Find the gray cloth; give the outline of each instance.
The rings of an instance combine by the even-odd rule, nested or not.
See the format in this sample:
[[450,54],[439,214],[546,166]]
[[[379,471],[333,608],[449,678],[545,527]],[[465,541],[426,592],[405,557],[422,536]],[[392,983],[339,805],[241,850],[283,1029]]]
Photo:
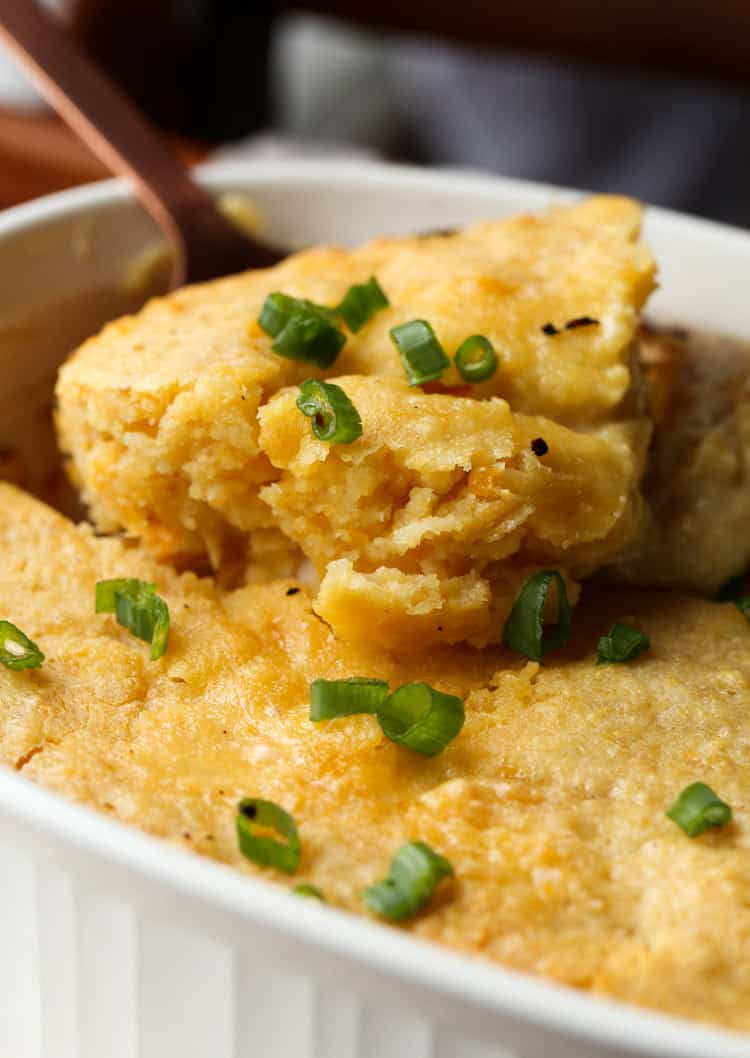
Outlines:
[[277,99],[280,130],[296,136],[355,144],[404,160],[479,168],[506,175],[592,189],[627,193],[654,203],[750,227],[750,92],[666,76],[567,63],[550,57],[464,49],[408,37],[382,37],[355,31],[338,21],[290,15],[277,32]]
[[750,225],[750,93],[668,77],[579,66],[547,58],[502,54],[477,53],[405,40],[388,48],[386,67],[392,102],[407,143],[411,141],[416,156],[427,162],[468,165],[508,175],[597,190],[627,193],[654,203],[742,225]]

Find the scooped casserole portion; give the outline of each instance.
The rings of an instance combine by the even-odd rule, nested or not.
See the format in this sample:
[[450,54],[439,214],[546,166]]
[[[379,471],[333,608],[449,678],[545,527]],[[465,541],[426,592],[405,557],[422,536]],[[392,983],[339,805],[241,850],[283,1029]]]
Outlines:
[[[640,484],[650,432],[636,371],[638,318],[654,282],[654,260],[639,238],[640,209],[628,199],[600,198],[542,215],[480,224],[454,235],[378,241],[355,251],[324,249],[301,253],[275,268],[184,290],[110,326],[80,349],[62,371],[57,392],[61,443],[97,526],[104,531],[126,529],[164,560],[207,557],[214,568],[263,565],[268,550],[292,572],[300,552],[311,561],[319,588],[316,609],[342,639],[367,640],[375,630],[380,642],[402,650],[466,641],[479,646],[496,639],[527,571],[554,564],[562,569],[574,597],[578,581],[621,552],[639,528]],[[302,381],[332,380],[353,403],[362,431],[352,443],[333,445],[315,434],[295,406]],[[293,298],[323,330],[318,349],[293,333],[270,333]],[[324,320],[353,290],[379,299],[374,312]],[[457,358],[458,350],[476,336],[493,370]]]
[[653,333],[639,318],[654,281],[654,260],[640,238],[640,208],[626,199],[599,198],[539,215],[481,224],[453,235],[378,241],[357,250],[311,249],[272,269],[183,290],[105,328],[63,366],[57,390],[61,447],[94,523],[77,525],[9,483],[0,484],[0,759],[29,778],[163,839],[337,908],[367,913],[468,953],[667,1012],[750,1031],[750,780],[750,593],[744,585],[750,512],[750,356],[745,345]]

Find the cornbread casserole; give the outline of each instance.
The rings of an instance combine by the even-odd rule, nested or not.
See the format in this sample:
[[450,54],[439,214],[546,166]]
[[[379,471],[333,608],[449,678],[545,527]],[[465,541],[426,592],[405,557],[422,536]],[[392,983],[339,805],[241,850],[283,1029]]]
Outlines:
[[[185,290],[150,304],[137,316],[118,321],[83,346],[62,370],[58,387],[60,439],[94,520],[103,531],[125,527],[164,559],[207,551],[215,568],[259,534],[258,546],[284,560],[278,529],[312,559],[322,580],[319,612],[342,638],[358,639],[376,625],[380,640],[402,650],[465,640],[480,645],[497,636],[525,568],[553,563],[577,580],[620,552],[636,531],[640,513],[639,490],[650,430],[632,370],[639,310],[653,287],[654,260],[638,238],[641,210],[630,200],[603,197],[544,215],[480,224],[455,235],[373,242],[359,250],[321,249],[298,254],[276,268]],[[256,320],[271,290],[335,305],[350,285],[376,274],[392,303],[349,340],[328,372],[276,355]],[[439,381],[446,393],[410,392],[388,330],[411,317],[426,317],[451,351],[472,332],[486,334],[496,347],[500,365],[493,378],[471,387],[472,403],[454,366]],[[312,438],[294,408],[291,384],[322,376],[354,377],[367,429],[361,443],[339,454]],[[587,317],[596,322],[550,336],[542,328]],[[535,457],[527,442],[550,435],[548,457]]]
[[[0,760],[59,793],[193,851],[352,911],[368,909],[425,938],[568,984],[672,1013],[750,1032],[750,842],[747,837],[750,749],[750,600],[739,582],[715,596],[750,560],[745,527],[750,516],[750,360],[744,347],[643,331],[639,313],[654,283],[654,262],[638,236],[640,210],[628,199],[600,198],[540,216],[481,224],[453,236],[378,241],[360,250],[312,249],[273,269],[183,290],[113,324],[83,346],[61,371],[58,390],[61,445],[97,527],[75,524],[10,483],[0,484],[0,620]],[[280,353],[268,325],[273,311],[288,310],[341,344],[335,362],[322,367]],[[450,360],[432,379],[398,339],[416,322],[430,352]],[[485,377],[469,381],[457,353],[479,337]],[[350,287],[371,301],[362,326],[342,306]],[[327,406],[339,431],[325,441]]]

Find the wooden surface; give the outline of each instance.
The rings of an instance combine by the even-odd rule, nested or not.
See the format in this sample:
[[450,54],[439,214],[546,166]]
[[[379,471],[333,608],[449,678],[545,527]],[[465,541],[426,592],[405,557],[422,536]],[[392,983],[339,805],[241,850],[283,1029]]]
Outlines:
[[[43,110],[21,113],[0,108],[0,208],[6,208],[45,194],[108,177],[109,173],[68,128],[55,116]],[[202,160],[206,152],[200,145],[172,138],[168,140],[178,157],[188,165]]]
[[23,114],[0,109],[0,207],[4,208],[50,192],[101,178],[107,174],[101,165],[58,119],[42,112]]

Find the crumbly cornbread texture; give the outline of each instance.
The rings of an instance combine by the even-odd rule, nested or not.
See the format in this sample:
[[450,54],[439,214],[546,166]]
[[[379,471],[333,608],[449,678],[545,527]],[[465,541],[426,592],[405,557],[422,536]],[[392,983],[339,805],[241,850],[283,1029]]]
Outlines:
[[725,581],[744,572],[750,563],[750,345],[745,341],[713,336],[653,334],[643,336],[641,350],[649,409],[655,427],[643,489],[645,504],[639,530],[614,569],[616,576],[629,582],[686,588],[713,596]]
[[[241,548],[257,571],[257,541],[291,569],[298,551],[283,543],[290,538],[312,559],[323,582],[320,611],[341,635],[356,639],[387,594],[391,616],[380,632],[403,649],[467,638],[478,643],[497,638],[518,578],[497,564],[520,551],[515,567],[555,557],[573,579],[613,556],[638,526],[638,487],[648,435],[632,368],[638,314],[653,286],[654,262],[639,238],[641,209],[629,199],[603,197],[543,214],[482,223],[454,235],[377,241],[355,251],[327,247],[298,254],[275,268],[180,291],[109,327],[81,348],[61,371],[58,389],[60,441],[95,522],[106,530],[124,526],[160,558],[194,561],[206,552],[217,569]],[[349,340],[328,376],[345,378],[365,405],[366,432],[345,457],[300,434],[311,428],[294,407],[293,390],[269,405],[277,391],[320,373],[275,354],[256,321],[266,295],[275,289],[334,307],[351,284],[376,275],[392,303]],[[481,332],[495,345],[500,365],[492,380],[467,388],[452,365],[439,382],[453,397],[405,390],[403,366],[387,332],[412,318],[428,319],[450,356],[468,335]],[[542,461],[523,450],[522,442],[551,435],[551,453]],[[449,440],[419,461],[418,445],[445,430],[450,418]],[[405,454],[401,412],[412,426],[412,458]],[[375,378],[394,402],[390,410],[376,394]],[[565,324],[585,317],[596,322],[566,330]],[[315,512],[303,507],[315,495]],[[602,480],[612,470],[611,488]]]
[[[601,591],[591,584],[576,613],[572,642],[540,668],[494,648],[453,647],[395,659],[371,646],[343,645],[314,615],[307,595],[285,580],[219,595],[208,582],[167,572],[136,550],[78,528],[6,484],[0,488],[1,581],[4,613],[36,640],[49,657],[42,670],[11,672],[0,667],[0,757],[33,780],[175,844],[286,885],[304,879],[321,887],[331,905],[362,912],[361,888],[384,875],[394,850],[406,840],[421,839],[451,859],[456,875],[408,928],[417,935],[569,984],[665,1011],[750,1030],[750,778],[750,628],[736,608],[667,592]],[[309,683],[314,677],[380,676],[394,685],[420,678],[466,699],[466,727],[440,756],[428,760],[386,740],[371,715],[315,724],[308,721]],[[148,648],[106,616],[93,613],[94,585],[99,576],[153,576],[172,613],[170,646],[161,661],[147,661]],[[238,854],[235,832],[235,804],[244,795],[276,800],[296,817],[304,850],[296,879],[255,867]],[[663,814],[683,787],[697,779],[709,783],[735,810],[732,824],[691,840]],[[595,642],[617,618],[635,623],[651,636],[652,650],[630,665],[595,666]]]
[[[465,640],[482,645],[497,637],[520,587],[533,569],[551,565],[577,577],[586,576],[617,554],[630,539],[641,510],[638,488],[650,432],[642,421],[602,426],[581,433],[540,417],[514,414],[505,400],[497,398],[471,402],[456,396],[416,393],[402,381],[352,376],[337,381],[357,406],[363,422],[363,438],[355,444],[331,446],[314,438],[306,419],[295,413],[295,390],[284,390],[260,410],[260,443],[274,465],[282,471],[279,481],[260,491],[282,530],[310,556],[323,579],[315,604],[317,612],[345,639],[367,641],[375,634],[381,644],[403,650]],[[538,458],[531,441],[542,436],[548,451]]]

